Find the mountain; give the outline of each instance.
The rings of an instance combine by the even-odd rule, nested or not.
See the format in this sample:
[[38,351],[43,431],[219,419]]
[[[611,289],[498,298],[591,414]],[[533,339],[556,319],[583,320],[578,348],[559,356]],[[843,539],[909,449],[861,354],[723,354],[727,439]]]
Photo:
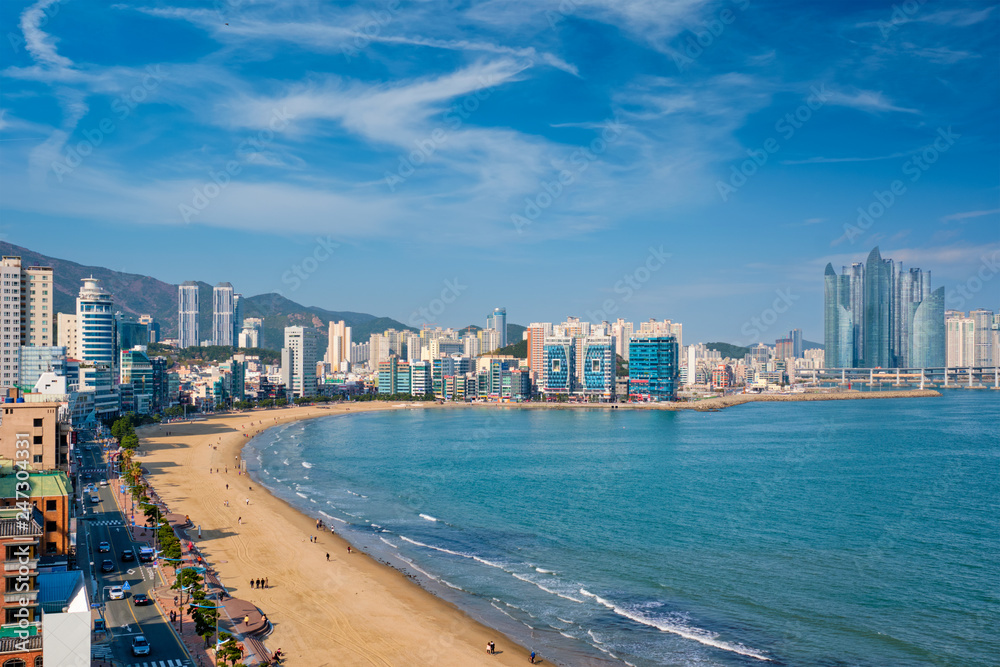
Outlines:
[[[160,325],[162,338],[177,337],[177,286],[148,276],[117,271],[102,267],[82,265],[71,261],[46,256],[26,248],[0,240],[0,256],[21,256],[23,265],[49,266],[53,268],[54,291],[53,302],[55,312],[72,313],[76,308],[75,301],[83,278],[91,276],[100,280],[103,287],[112,293],[116,310],[128,315],[151,314]],[[283,345],[283,329],[287,326],[311,326],[319,334],[318,355],[325,353],[329,321],[344,320],[351,328],[354,342],[366,342],[370,334],[392,328],[399,330],[417,330],[390,318],[348,311],[331,311],[318,307],[304,306],[275,293],[245,297],[241,302],[242,317],[259,317],[264,321],[260,348],[280,349]],[[198,281],[201,310],[199,319],[200,335],[203,339],[210,337],[212,328],[212,285]]]

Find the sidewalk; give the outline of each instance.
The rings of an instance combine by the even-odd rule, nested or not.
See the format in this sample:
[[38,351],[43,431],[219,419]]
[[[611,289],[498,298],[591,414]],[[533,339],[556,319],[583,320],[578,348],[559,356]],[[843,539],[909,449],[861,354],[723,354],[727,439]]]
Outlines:
[[[255,635],[269,632],[269,623],[262,611],[250,602],[230,597],[209,563],[202,558],[197,547],[186,534],[193,524],[185,515],[171,514],[154,492],[150,491],[150,500],[159,506],[164,517],[182,542],[183,551],[182,562],[175,569],[172,563],[158,562],[156,569],[161,585],[154,585],[149,594],[159,607],[164,617],[169,620],[171,610],[175,612],[178,620],[171,623],[189,652],[196,665],[214,665],[214,650],[206,647],[204,638],[195,634],[195,624],[179,601],[181,591],[170,588],[176,580],[175,570],[191,566],[203,568],[206,593],[223,604],[218,624],[219,630],[231,633],[244,651],[242,662],[250,666],[271,664],[271,657],[261,641]],[[132,501],[128,493],[121,493],[122,481],[108,480],[115,500],[127,522],[131,524],[131,514],[126,514],[125,507],[131,509]],[[133,540],[139,544],[153,546],[154,538],[153,529],[128,525]],[[146,516],[137,510],[136,522],[141,524]],[[189,604],[190,598],[186,595],[184,602]]]

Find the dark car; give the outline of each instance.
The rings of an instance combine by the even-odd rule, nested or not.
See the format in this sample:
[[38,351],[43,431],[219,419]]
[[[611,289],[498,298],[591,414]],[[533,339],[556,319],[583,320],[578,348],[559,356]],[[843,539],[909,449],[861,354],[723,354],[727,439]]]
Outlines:
[[110,543],[106,541],[101,541],[98,546],[98,553],[106,553],[110,552]]
[[101,572],[107,573],[114,572],[115,568],[115,564],[110,560],[104,560],[101,565]]
[[134,606],[143,606],[151,604],[150,598],[145,594],[140,593],[132,596],[132,601]]
[[124,562],[129,562],[135,560],[135,552],[131,549],[126,549],[121,552],[120,556],[120,560]]

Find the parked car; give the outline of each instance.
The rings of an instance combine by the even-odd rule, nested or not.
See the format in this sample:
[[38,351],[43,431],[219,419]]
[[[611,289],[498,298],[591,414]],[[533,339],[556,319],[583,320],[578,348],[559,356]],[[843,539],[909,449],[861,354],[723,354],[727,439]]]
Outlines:
[[100,503],[100,499],[99,495],[96,494],[98,493],[91,493],[89,499],[92,505],[93,504],[98,504]]
[[119,586],[114,586],[109,589],[108,595],[111,600],[117,600],[124,599],[125,595],[123,588]]
[[115,568],[115,564],[110,560],[104,560],[101,565],[101,572],[108,573],[114,572]]
[[146,655],[150,655],[151,647],[149,643],[143,635],[138,635],[133,638],[132,647],[132,651],[134,656]]
[[108,482],[107,479],[101,479],[99,483],[100,486],[102,487],[106,487],[108,486]]
[[156,551],[150,547],[141,547],[139,553],[139,560],[142,562],[151,562],[155,559],[156,555]]
[[110,544],[106,541],[101,541],[98,546],[98,553],[106,553],[110,552]]
[[150,598],[145,594],[140,593],[136,594],[132,597],[132,602],[134,606],[143,606],[151,604]]
[[126,549],[121,552],[120,556],[120,560],[124,562],[129,562],[135,560],[135,554],[132,548]]

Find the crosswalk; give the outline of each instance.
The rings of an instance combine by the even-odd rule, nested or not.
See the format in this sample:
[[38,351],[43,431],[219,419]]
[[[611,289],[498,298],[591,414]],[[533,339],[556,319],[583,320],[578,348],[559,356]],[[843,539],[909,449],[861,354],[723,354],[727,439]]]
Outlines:
[[129,663],[124,667],[191,667],[191,662],[188,660],[170,659],[172,660],[160,661],[153,661],[137,663]]
[[112,648],[110,644],[92,644],[92,659],[96,659],[108,661],[112,658]]
[[120,527],[124,526],[121,520],[99,520],[97,521],[92,521],[90,525],[94,526]]

